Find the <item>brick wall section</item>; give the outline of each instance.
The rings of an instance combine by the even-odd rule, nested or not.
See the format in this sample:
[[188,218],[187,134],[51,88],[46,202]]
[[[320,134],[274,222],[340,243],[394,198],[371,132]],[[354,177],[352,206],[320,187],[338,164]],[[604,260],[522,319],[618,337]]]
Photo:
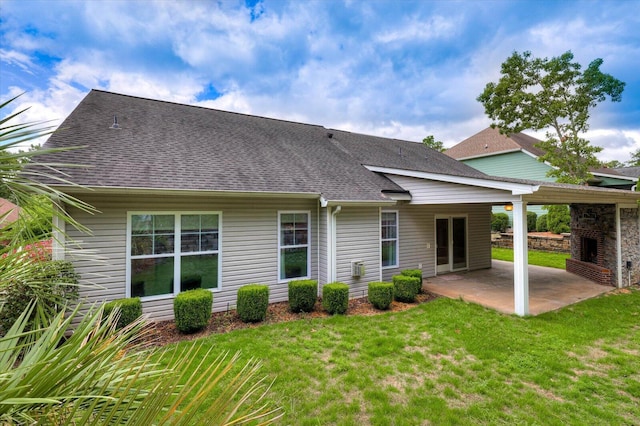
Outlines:
[[566,259],[566,269],[567,271],[583,277],[602,285],[613,285],[613,274],[610,269],[604,268],[592,263],[582,261],[573,259]]
[[[528,248],[531,250],[535,250],[551,252],[570,253],[570,234],[564,234],[555,236],[528,235]],[[509,248],[513,248],[513,233],[502,233],[500,234],[492,234],[492,247]]]

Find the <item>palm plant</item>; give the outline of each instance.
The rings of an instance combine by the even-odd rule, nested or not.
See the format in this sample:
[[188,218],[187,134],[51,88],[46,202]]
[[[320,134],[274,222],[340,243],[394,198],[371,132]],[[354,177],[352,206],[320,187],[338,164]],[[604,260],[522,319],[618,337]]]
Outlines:
[[[36,296],[0,339],[0,424],[103,425],[108,424],[148,425],[227,424],[269,424],[281,416],[279,409],[270,408],[262,399],[270,388],[265,378],[257,377],[261,363],[252,359],[239,367],[240,355],[221,354],[214,363],[203,365],[204,344],[194,345],[174,355],[165,366],[154,362],[154,351],[144,347],[146,329],[142,318],[117,331],[118,308],[105,318],[101,307],[93,307],[81,315],[81,305],[67,313],[62,300],[56,299],[57,313],[47,310],[42,298],[50,297],[45,285],[39,277],[40,265],[30,259],[24,248],[36,238],[29,228],[29,220],[18,224],[19,232],[6,226],[0,228],[0,240],[5,246],[0,249],[0,291],[20,282],[35,291]],[[94,212],[92,207],[41,182],[41,177],[71,184],[56,171],[56,164],[32,163],[35,157],[53,150],[37,150],[26,153],[13,153],[8,149],[51,132],[51,128],[37,123],[7,124],[25,110],[0,119],[0,186],[4,193],[10,193],[27,214],[39,214],[30,205],[35,197],[48,196],[54,207],[68,205]],[[82,229],[61,207],[57,212],[62,219]],[[7,107],[15,98],[0,105],[0,111]],[[4,308],[0,302],[0,315]]]

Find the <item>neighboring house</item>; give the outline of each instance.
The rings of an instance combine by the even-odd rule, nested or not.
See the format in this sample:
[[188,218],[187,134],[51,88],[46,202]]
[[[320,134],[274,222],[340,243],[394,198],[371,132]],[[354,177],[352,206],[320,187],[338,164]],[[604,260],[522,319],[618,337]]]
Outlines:
[[635,178],[636,180],[636,185],[631,189],[636,190],[637,190],[638,179],[640,179],[640,166],[635,166],[633,167],[625,167],[617,168],[613,169],[615,170],[617,174],[626,176],[631,178]]
[[16,205],[8,200],[0,198],[0,227],[8,227],[14,222],[18,220],[20,212],[20,208]]
[[[90,301],[102,301],[140,295],[145,313],[155,320],[173,318],[173,297],[183,289],[201,287],[213,290],[215,312],[234,307],[239,286],[259,282],[270,286],[270,302],[287,300],[289,280],[315,278],[322,285],[336,280],[349,284],[351,297],[365,296],[369,281],[389,280],[405,268],[421,268],[424,278],[447,272],[491,268],[490,213],[492,204],[513,204],[515,214],[515,311],[521,315],[528,313],[528,291],[526,239],[521,227],[527,203],[570,202],[603,205],[618,212],[616,240],[623,251],[611,259],[626,259],[638,250],[637,241],[627,242],[627,227],[638,227],[637,193],[488,176],[481,172],[418,143],[364,135],[310,125],[92,90],[47,141],[45,148],[84,147],[43,155],[39,162],[88,166],[61,168],[65,178],[77,186],[49,180],[42,181],[93,205],[100,212],[92,214],[67,206],[67,212],[93,232],[88,235],[67,226],[64,247],[57,247],[53,255],[73,261],[84,283],[96,283],[96,287],[80,287],[81,296]],[[617,268],[608,284],[625,285]],[[635,262],[632,273],[640,279],[640,262]],[[617,249],[615,244],[600,247],[602,253]]]
[[[535,146],[539,140],[523,133],[516,133],[508,136],[500,134],[499,130],[489,127],[446,150],[445,154],[485,173],[490,175],[552,182],[556,179],[547,176],[548,171],[553,167],[548,164],[541,162],[537,159],[545,152]],[[604,168],[591,171],[593,178],[588,184],[595,186],[623,189],[631,189],[637,182],[638,178],[622,174],[615,169]],[[541,206],[532,206],[529,210],[539,215],[547,213]],[[501,207],[494,207],[494,212],[505,212]]]

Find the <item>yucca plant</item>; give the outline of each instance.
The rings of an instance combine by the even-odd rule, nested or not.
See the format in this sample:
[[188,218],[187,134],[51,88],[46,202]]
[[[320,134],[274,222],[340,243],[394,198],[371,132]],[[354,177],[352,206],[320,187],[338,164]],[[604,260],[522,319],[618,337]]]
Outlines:
[[212,349],[202,356],[195,354],[204,349],[204,343],[190,345],[184,350],[175,352],[165,366],[153,362],[153,351],[145,351],[141,346],[144,341],[143,320],[138,320],[121,330],[116,330],[119,312],[116,308],[108,317],[102,319],[102,308],[92,309],[72,329],[71,324],[79,313],[78,308],[67,318],[61,313],[51,320],[50,326],[45,329],[24,331],[32,304],[0,341],[0,424],[104,425],[109,424],[143,425],[240,424],[250,421],[254,424],[269,424],[281,416],[280,410],[271,408],[261,401],[270,387],[265,377],[257,377],[261,363],[251,358],[238,372],[239,355],[222,354],[212,363],[204,363]]

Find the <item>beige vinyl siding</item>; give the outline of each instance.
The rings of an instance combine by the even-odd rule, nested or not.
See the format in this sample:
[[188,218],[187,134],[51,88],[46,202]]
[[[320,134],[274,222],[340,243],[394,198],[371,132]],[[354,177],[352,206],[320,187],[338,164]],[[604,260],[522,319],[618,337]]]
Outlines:
[[383,280],[391,281],[393,275],[399,274],[403,269],[418,269],[422,264],[423,277],[436,276],[435,257],[436,250],[435,235],[435,215],[467,216],[468,270],[491,268],[491,249],[490,232],[491,206],[487,204],[427,205],[417,205],[407,204],[389,210],[399,210],[399,268],[383,269]]
[[465,203],[488,203],[505,202],[513,200],[514,198],[509,191],[493,189],[453,183],[434,181],[409,177],[393,175],[385,175],[390,179],[403,188],[411,192],[412,200],[412,204],[448,204],[464,202]]
[[[311,262],[310,276],[314,279],[318,278],[317,225],[318,200],[304,200],[264,198],[250,200],[235,198],[178,197],[174,196],[159,197],[143,196],[92,196],[83,198],[102,212],[93,216],[77,211],[70,211],[74,217],[93,231],[92,237],[68,229],[71,237],[83,241],[83,249],[100,254],[99,261],[72,256],[84,283],[91,281],[104,287],[103,289],[81,288],[81,296],[91,301],[104,301],[125,296],[126,270],[126,231],[127,211],[152,212],[221,211],[221,290],[214,292],[213,311],[223,311],[235,307],[237,291],[240,286],[251,283],[267,284],[270,288],[270,302],[285,301],[288,297],[288,283],[279,283],[277,274],[278,250],[278,212],[288,210],[310,211],[311,228],[310,252]],[[173,296],[164,299],[143,302],[143,311],[151,318],[157,320],[173,318]]]
[[[350,288],[350,298],[366,296],[369,281],[379,281],[380,275],[380,224],[379,207],[343,207],[340,213],[336,215],[337,224],[336,235],[337,244],[336,257],[336,280],[348,284]],[[365,273],[364,277],[356,278],[351,276],[351,261],[364,261],[365,267]]]

